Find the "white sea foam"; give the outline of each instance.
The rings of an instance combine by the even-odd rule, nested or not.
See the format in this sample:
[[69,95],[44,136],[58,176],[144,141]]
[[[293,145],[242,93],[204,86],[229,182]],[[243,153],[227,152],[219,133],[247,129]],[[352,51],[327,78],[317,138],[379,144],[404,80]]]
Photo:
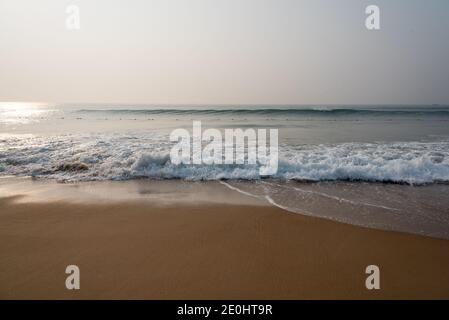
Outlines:
[[[52,136],[4,135],[0,137],[0,175],[32,176],[74,181],[91,180],[125,180],[139,178],[201,180],[212,180],[237,179],[256,180],[260,179],[258,167],[253,165],[175,165],[170,162],[169,152],[172,145],[167,136],[149,133],[143,134],[99,134],[93,135],[79,134]],[[449,141],[434,142],[366,143],[352,143],[294,146],[284,144],[280,146],[280,156],[279,169],[274,178],[289,180],[351,180],[392,182],[416,184],[439,182],[449,182]]]
[[[314,195],[323,197],[334,200],[341,203],[341,202],[345,202],[354,205],[358,206],[359,205],[372,207],[395,211],[400,211],[400,209],[396,208],[394,208],[382,205],[379,205],[367,202],[363,202],[351,200],[322,192],[315,191],[302,189],[303,188],[293,187],[293,190],[297,191],[301,193]],[[274,182],[267,183],[269,182],[262,181],[262,183],[272,186],[283,187],[281,184],[273,183]]]
[[236,187],[231,185],[230,184],[223,181],[220,181],[220,183],[224,185],[230,189],[237,192],[250,197],[261,199],[261,196],[260,196],[247,192]]

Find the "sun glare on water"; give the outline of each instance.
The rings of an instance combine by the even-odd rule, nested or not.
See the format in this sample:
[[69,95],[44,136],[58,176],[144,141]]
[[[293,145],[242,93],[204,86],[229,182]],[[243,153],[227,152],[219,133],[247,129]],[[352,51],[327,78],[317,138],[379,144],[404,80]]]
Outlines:
[[0,102],[0,123],[9,124],[23,124],[39,120],[39,118],[49,111],[47,103],[33,102]]

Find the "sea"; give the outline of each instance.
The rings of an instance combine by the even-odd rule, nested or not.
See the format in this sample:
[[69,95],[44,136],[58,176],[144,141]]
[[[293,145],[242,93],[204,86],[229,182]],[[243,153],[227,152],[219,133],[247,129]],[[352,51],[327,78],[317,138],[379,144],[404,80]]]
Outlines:
[[[204,105],[74,104],[1,102],[0,107],[0,177],[25,177],[50,180],[60,183],[80,183],[92,181],[159,180],[179,180],[196,183],[213,181],[235,192],[260,199],[294,213],[309,215],[376,229],[391,230],[449,239],[449,106],[438,105]],[[279,159],[277,173],[271,176],[260,176],[258,165],[202,164],[172,164],[169,153],[175,143],[170,141],[170,132],[180,128],[192,131],[193,121],[201,121],[203,129],[277,129],[279,136]]]

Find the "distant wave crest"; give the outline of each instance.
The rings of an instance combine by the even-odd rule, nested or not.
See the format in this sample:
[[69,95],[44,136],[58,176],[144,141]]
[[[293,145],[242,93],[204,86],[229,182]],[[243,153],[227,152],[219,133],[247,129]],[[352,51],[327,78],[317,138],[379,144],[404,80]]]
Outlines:
[[449,110],[440,108],[429,108],[428,110],[420,109],[415,110],[411,109],[402,110],[398,109],[389,110],[383,109],[362,109],[340,108],[318,107],[304,109],[278,108],[264,108],[252,109],[248,108],[198,109],[182,109],[178,108],[172,109],[128,109],[124,108],[98,109],[81,109],[76,111],[79,113],[86,113],[90,114],[99,113],[122,115],[177,115],[181,116],[185,115],[190,116],[218,116],[223,115],[231,116],[233,115],[262,116],[344,116],[356,115],[362,116],[366,115],[383,116],[449,116]]

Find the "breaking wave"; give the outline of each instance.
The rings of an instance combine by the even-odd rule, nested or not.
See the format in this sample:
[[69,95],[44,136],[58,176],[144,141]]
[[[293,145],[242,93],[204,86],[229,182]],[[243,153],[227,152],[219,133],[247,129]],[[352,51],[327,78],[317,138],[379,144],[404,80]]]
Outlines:
[[[260,180],[259,167],[255,165],[176,165],[170,162],[169,152],[172,146],[167,136],[147,133],[138,135],[124,134],[68,135],[53,137],[41,137],[29,135],[11,135],[0,137],[0,175],[27,176],[56,179],[66,181],[112,180],[124,180],[144,178],[155,179],[216,180]],[[360,143],[325,144],[317,145],[280,145],[279,167],[274,179],[310,181],[342,181],[340,180],[418,184],[441,182],[445,183],[449,182],[449,141],[434,142]]]

